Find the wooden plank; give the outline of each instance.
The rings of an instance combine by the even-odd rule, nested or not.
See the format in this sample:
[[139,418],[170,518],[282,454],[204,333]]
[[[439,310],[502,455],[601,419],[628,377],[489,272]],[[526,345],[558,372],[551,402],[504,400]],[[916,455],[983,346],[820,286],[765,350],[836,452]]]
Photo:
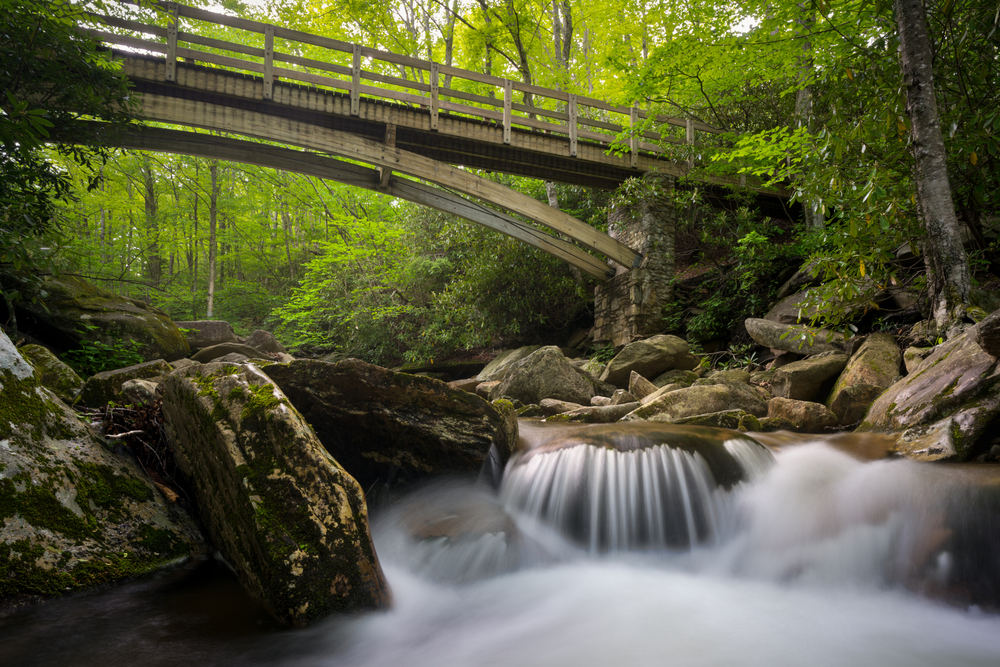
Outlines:
[[264,49],[253,47],[212,38],[208,38],[188,32],[178,32],[178,41],[192,44],[196,44],[213,48],[256,57],[264,57]]
[[361,47],[357,44],[353,45],[352,68],[352,75],[350,91],[351,107],[351,116],[358,116],[360,112],[360,85],[361,63]]
[[230,67],[235,69],[254,72],[260,74],[264,74],[264,64],[252,62],[236,58],[185,48],[177,47],[177,56],[197,61],[209,63],[226,67]]
[[[151,127],[137,127],[116,136],[115,144],[125,148],[175,153],[251,164],[315,176],[375,191],[379,174],[373,169],[327,157],[280,147],[229,138]],[[393,196],[431,207],[469,220],[501,232],[552,255],[599,279],[606,279],[613,273],[605,262],[560,239],[553,237],[518,220],[453,194],[416,181],[395,178],[384,191]],[[95,137],[108,135],[95,132]],[[91,123],[97,128],[101,124]]]
[[301,81],[306,83],[333,88],[340,90],[351,91],[351,82],[329,77],[282,68],[274,67],[273,70],[275,76],[285,80]]
[[265,26],[264,70],[264,89],[263,96],[265,100],[272,100],[272,91],[274,79],[273,55],[274,26]]
[[141,97],[147,119],[247,135],[329,153],[406,173],[502,206],[563,234],[600,253],[626,266],[630,266],[641,257],[622,243],[560,211],[523,194],[458,168],[406,151],[341,131],[268,115],[257,111],[212,105],[202,101],[184,100],[148,93]]
[[552,111],[539,107],[526,105],[512,102],[512,110],[516,111],[520,111],[527,114],[532,114],[549,118],[565,121],[567,120],[567,114],[564,112]]
[[91,37],[112,45],[117,45],[126,46],[147,51],[166,55],[168,52],[168,45],[124,35],[120,35],[108,32],[90,28],[78,28],[78,31]]
[[568,118],[569,142],[569,153],[570,157],[577,157],[577,151],[577,98],[573,93],[569,95],[567,114]]
[[277,52],[274,55],[274,60],[325,71],[340,75],[346,77],[352,77],[352,68],[294,55]]
[[85,15],[94,19],[99,23],[134,31],[153,35],[166,40],[168,36],[168,29],[163,27],[147,25],[140,22],[121,18],[109,15],[92,12],[84,12]]
[[258,33],[263,33],[265,24],[259,22],[200,9],[184,5],[178,5],[180,12],[180,16],[206,22],[245,30]]
[[179,9],[176,3],[170,2],[167,6],[169,16],[167,30],[167,46],[165,79],[169,82],[176,82],[176,62],[177,58]]
[[[394,147],[396,143],[396,125],[388,122],[385,129],[384,144],[390,147]],[[392,171],[389,167],[383,166],[378,168],[379,174],[379,189],[385,189],[388,185]]]
[[432,63],[430,73],[430,129],[438,132],[439,100],[439,92],[438,79],[439,73],[437,63]]
[[504,79],[503,116],[502,120],[503,126],[503,144],[511,144],[512,103],[512,82],[508,79]]
[[354,44],[344,41],[285,28],[281,26],[275,26],[275,36],[278,38],[294,41],[350,54],[353,50]]
[[526,92],[543,97],[560,101],[568,102],[568,94],[564,92],[521,82],[513,81],[513,89],[523,92]]

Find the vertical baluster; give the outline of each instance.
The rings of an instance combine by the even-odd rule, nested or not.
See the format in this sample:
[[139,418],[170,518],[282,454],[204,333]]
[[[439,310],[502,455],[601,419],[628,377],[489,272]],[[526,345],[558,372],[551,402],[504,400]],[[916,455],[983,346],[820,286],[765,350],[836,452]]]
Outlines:
[[169,16],[167,30],[167,48],[165,80],[169,82],[176,82],[176,57],[178,37],[179,8],[176,2],[168,2],[167,7]]
[[512,103],[512,98],[513,90],[511,80],[505,78],[504,83],[503,130],[503,144],[511,144]]
[[273,57],[274,25],[265,25],[264,68],[264,84],[263,99],[268,100],[273,100]]
[[351,105],[351,115],[357,116],[360,115],[360,89],[361,59],[360,46],[355,44],[353,48],[352,73],[352,77],[350,93]]
[[570,94],[568,108],[568,125],[570,145],[569,155],[572,157],[577,157],[577,96],[574,94]]
[[433,132],[438,130],[439,100],[439,87],[438,83],[439,77],[439,66],[437,62],[432,62],[430,72],[430,89],[431,95],[430,118],[430,128]]

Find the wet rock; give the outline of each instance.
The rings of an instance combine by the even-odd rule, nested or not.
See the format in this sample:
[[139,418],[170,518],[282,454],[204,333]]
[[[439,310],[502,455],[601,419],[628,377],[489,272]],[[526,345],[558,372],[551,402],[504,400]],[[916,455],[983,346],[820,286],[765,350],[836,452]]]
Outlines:
[[552,422],[583,423],[612,423],[617,421],[640,406],[638,402],[618,405],[596,406],[583,406],[548,418],[547,421]]
[[475,389],[475,394],[486,400],[489,400],[490,395],[495,387],[499,386],[500,382],[499,380],[495,381],[480,382]]
[[258,329],[251,333],[243,342],[244,344],[254,348],[262,352],[274,354],[281,353],[287,353],[286,349],[277,339],[273,333],[263,330]]
[[191,349],[196,350],[224,343],[238,343],[239,339],[229,322],[218,320],[200,320],[198,321],[180,321],[175,323],[179,328],[184,330],[184,335]]
[[756,416],[749,414],[742,410],[728,410],[719,412],[693,416],[679,419],[675,423],[681,425],[703,426],[736,430],[744,432],[761,430],[761,422]]
[[770,386],[772,394],[776,397],[788,398],[803,401],[822,400],[826,398],[825,392],[845,367],[849,356],[845,354],[829,354],[821,356],[811,357],[787,365],[775,370]]
[[668,371],[657,376],[652,380],[653,384],[660,388],[670,385],[675,384],[685,387],[690,386],[699,379],[699,375],[693,371],[687,370],[675,370]]
[[646,405],[654,402],[658,400],[668,393],[684,388],[686,386],[679,384],[669,384],[659,388],[654,392],[639,400],[642,405]]
[[447,383],[450,387],[472,393],[476,393],[476,389],[481,382],[473,378],[468,378],[470,379],[455,380],[450,381]]
[[0,331],[0,602],[56,596],[146,573],[208,550],[195,524],[178,506],[168,502],[131,460],[115,456],[72,411],[50,391],[40,386],[38,376]]
[[776,397],[768,401],[768,418],[783,420],[789,422],[791,426],[790,430],[802,433],[821,433],[838,425],[839,419],[829,408],[819,403]]
[[659,387],[635,371],[632,371],[629,380],[629,393],[641,400],[643,398],[655,392]]
[[758,318],[750,318],[745,321],[745,326],[750,336],[759,344],[765,347],[805,355],[812,355],[828,352],[849,352],[853,344],[841,334],[822,329],[798,325],[781,324]]
[[19,327],[25,332],[60,353],[79,348],[82,341],[99,342],[112,346],[120,344],[124,341],[134,341],[137,350],[144,360],[166,359],[170,361],[188,356],[190,349],[186,340],[176,325],[165,312],[143,302],[126,298],[95,286],[75,276],[44,276],[40,288],[48,294],[43,298],[31,299],[38,294],[29,290],[16,307]]
[[492,446],[496,448],[502,465],[516,444],[517,433],[514,406],[505,411],[475,395],[451,388],[436,380],[392,371],[354,359],[334,363],[300,359],[287,364],[271,364],[265,370],[314,429],[325,447],[364,488],[397,488],[435,475],[456,474],[471,476],[478,474]]
[[690,370],[698,366],[698,361],[690,352],[686,341],[675,336],[667,335],[658,335],[650,338],[629,344],[611,360],[601,377],[602,381],[620,387],[627,386],[630,376],[633,370],[644,377],[654,377],[668,370]]
[[606,406],[611,404],[611,398],[604,396],[595,396],[591,398],[591,406]]
[[611,398],[611,405],[621,405],[627,403],[636,403],[637,399],[626,390],[619,389],[614,392]]
[[584,406],[577,403],[563,401],[556,399],[543,399],[539,405],[543,415],[549,416],[575,410]]
[[123,384],[129,380],[157,378],[170,374],[174,370],[165,360],[159,359],[140,364],[110,371],[98,373],[88,378],[78,396],[77,402],[88,407],[100,407],[116,399]]
[[759,420],[760,426],[759,431],[763,433],[771,433],[779,431],[795,432],[796,426],[790,421],[783,418],[770,418],[766,417]]
[[508,367],[538,350],[541,346],[536,345],[534,346],[527,346],[511,350],[505,350],[500,352],[475,378],[481,382],[502,380],[506,375]]
[[997,359],[986,352],[976,341],[979,324],[966,332],[938,346],[908,375],[895,383],[875,400],[860,427],[860,431],[893,432],[908,431],[913,441],[932,432],[938,434],[937,443],[903,448],[904,453],[933,449],[940,458],[952,457],[962,460],[975,455],[975,447],[981,437],[989,431],[992,423],[1000,413],[1000,371],[997,367]]
[[491,391],[491,398],[506,396],[515,398],[525,403],[539,403],[544,398],[552,398],[585,405],[589,404],[591,398],[598,394],[610,394],[614,389],[596,382],[586,373],[570,364],[556,347],[548,346],[538,350],[509,366],[506,375],[499,385]]
[[302,626],[319,620],[332,613],[375,609],[389,605],[390,594],[369,536],[366,504],[362,488],[326,451],[311,428],[276,385],[251,363],[237,367],[216,363],[176,371],[164,381],[163,413],[165,427],[181,469],[193,483],[197,505],[213,541],[235,571],[243,586],[280,621]]
[[860,422],[868,408],[878,395],[892,384],[899,376],[901,357],[898,346],[892,336],[882,333],[876,333],[868,336],[856,353],[851,357],[835,384],[826,404],[838,418],[842,424],[854,424]]
[[234,353],[244,355],[247,359],[272,360],[269,355],[256,349],[256,348],[240,343],[223,343],[203,348],[190,357],[195,362],[206,363],[217,360],[226,355]]
[[749,386],[732,383],[722,383],[713,385],[695,386],[674,390],[654,401],[646,404],[625,416],[624,421],[645,420],[663,422],[670,422],[687,417],[731,410],[741,410],[758,417],[765,416],[767,412],[767,405],[757,392]]
[[31,344],[19,348],[20,353],[33,367],[38,376],[40,384],[54,392],[60,399],[70,404],[74,401],[84,382],[75,371],[56,357],[53,353],[43,346]]

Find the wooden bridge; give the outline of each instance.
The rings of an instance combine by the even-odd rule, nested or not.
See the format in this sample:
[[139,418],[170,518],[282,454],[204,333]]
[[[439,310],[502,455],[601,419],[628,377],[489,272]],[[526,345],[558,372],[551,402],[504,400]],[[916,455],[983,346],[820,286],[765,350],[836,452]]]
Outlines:
[[[576,246],[574,242],[626,266],[637,266],[642,257],[622,243],[552,207],[468,171],[472,168],[613,190],[626,179],[653,169],[675,176],[686,176],[693,163],[678,164],[664,158],[657,142],[675,142],[697,147],[697,134],[722,131],[692,120],[650,115],[643,110],[400,55],[303,32],[172,3],[157,3],[158,13],[121,2],[121,16],[91,14],[92,23],[79,28],[112,48],[140,96],[145,120],[213,131],[212,135],[140,125],[115,141],[123,147],[188,154],[244,162],[313,175],[380,191],[458,215],[510,235],[602,279],[612,274],[606,262]],[[552,229],[568,241],[460,195],[488,202]],[[638,129],[649,118],[658,126],[683,128],[683,138]],[[761,201],[781,204],[783,192],[761,192]],[[217,133],[241,135],[269,143],[224,137]],[[624,144],[616,139],[634,126]],[[399,172],[422,180],[398,178]]]

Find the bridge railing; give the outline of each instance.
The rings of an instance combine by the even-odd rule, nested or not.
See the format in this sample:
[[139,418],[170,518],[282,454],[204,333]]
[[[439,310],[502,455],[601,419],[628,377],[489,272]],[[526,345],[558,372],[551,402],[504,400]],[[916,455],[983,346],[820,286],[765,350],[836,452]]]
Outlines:
[[724,131],[693,120],[653,114],[640,108],[614,105],[601,100],[485,74],[282,27],[169,2],[152,3],[167,14],[166,27],[111,15],[91,14],[96,23],[80,29],[107,44],[161,54],[166,57],[166,80],[175,81],[177,59],[252,73],[263,78],[263,99],[271,100],[277,80],[298,82],[349,94],[351,115],[361,114],[361,96],[418,106],[429,110],[431,130],[438,130],[441,111],[491,122],[503,127],[503,142],[509,144],[514,127],[569,137],[569,156],[576,156],[578,141],[585,140],[611,147],[618,135],[651,119],[654,124],[684,128],[684,139],[646,129],[631,133],[628,146],[632,167],[637,166],[640,151],[661,153],[661,147],[643,140],[696,145],[696,132],[719,133]]

